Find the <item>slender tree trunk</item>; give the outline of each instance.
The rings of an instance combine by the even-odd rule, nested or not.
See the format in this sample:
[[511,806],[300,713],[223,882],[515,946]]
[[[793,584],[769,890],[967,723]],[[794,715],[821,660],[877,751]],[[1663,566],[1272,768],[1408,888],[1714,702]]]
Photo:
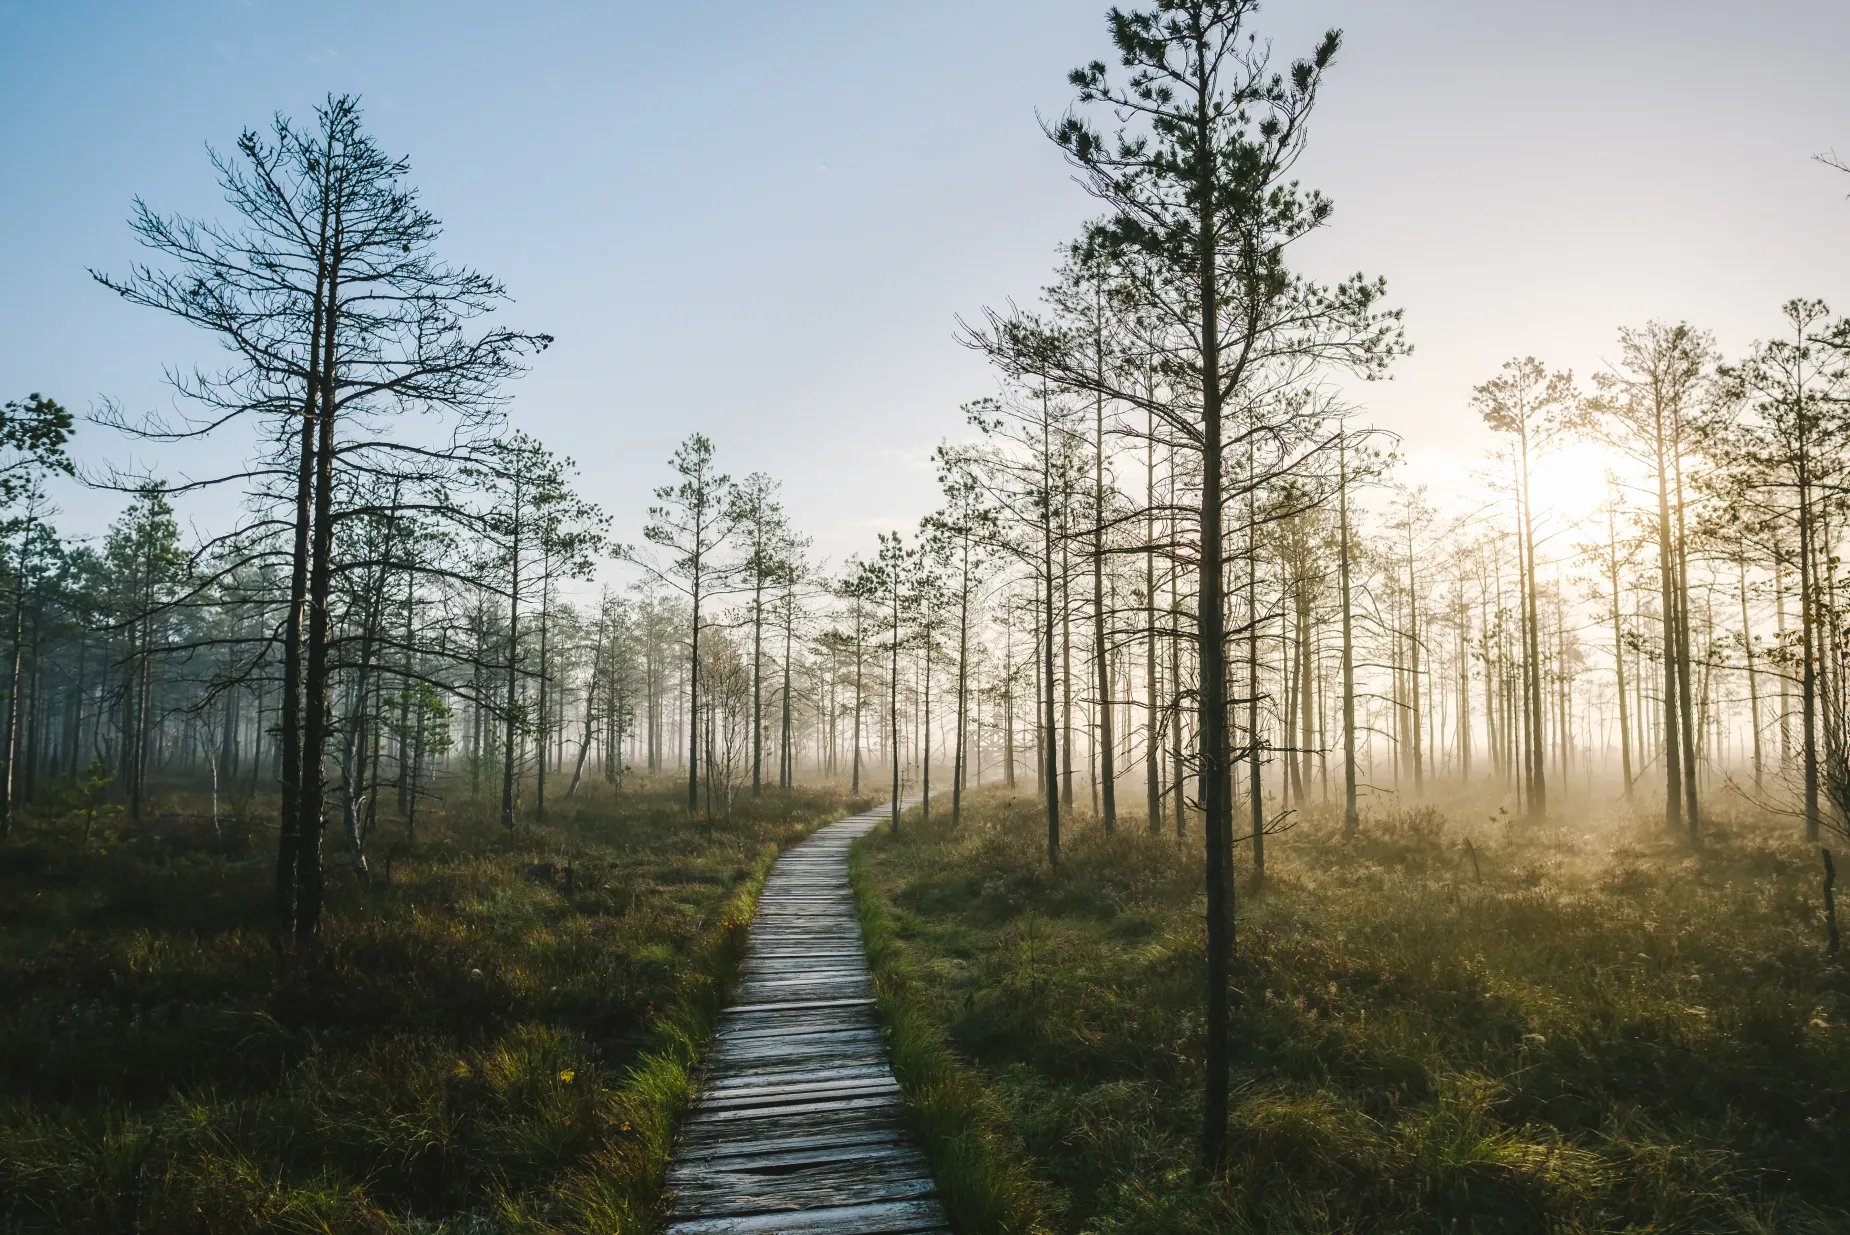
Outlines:
[[1617,553],[1615,512],[1610,504],[1607,509],[1609,538],[1609,584],[1611,591],[1610,613],[1614,642],[1616,691],[1620,732],[1623,797],[1628,804],[1633,799],[1633,774],[1631,754],[1630,721],[1627,704],[1623,633],[1620,603],[1620,578]]
[[338,319],[339,266],[332,263],[328,274],[321,374],[321,392],[315,456],[314,516],[307,598],[308,614],[304,683],[301,773],[302,789],[299,805],[296,935],[299,950],[312,950],[318,937],[323,899],[322,843],[325,782],[324,758],[329,707],[331,614],[329,605],[332,580],[334,459],[337,370],[335,360]]
[[398,732],[396,736],[397,792],[398,815],[402,818],[408,817],[411,787],[406,773],[410,760],[412,698],[415,690],[412,668],[412,650],[414,631],[415,571],[406,570],[404,644],[401,650],[401,686],[398,713]]
[[1742,635],[1750,708],[1750,730],[1752,742],[1752,762],[1755,791],[1761,791],[1763,778],[1763,757],[1760,714],[1760,697],[1758,689],[1755,652],[1748,603],[1748,587],[1745,555],[1739,562],[1739,578],[1742,626]]
[[[308,349],[311,372],[304,395],[299,436],[289,599],[285,615],[281,697],[279,701],[280,777],[279,843],[273,894],[276,916],[273,939],[278,945],[295,934],[297,921],[297,879],[303,827],[302,722],[302,679],[305,623],[309,576],[318,419],[321,406],[318,366],[326,320],[326,264],[318,262]],[[318,256],[326,257],[328,215],[325,198],[319,216]]]
[[764,728],[762,702],[763,656],[763,588],[764,582],[763,557],[764,549],[761,542],[754,548],[753,647],[752,695],[752,794],[759,797],[762,790],[762,764]]
[[1302,805],[1308,801],[1311,772],[1312,751],[1317,747],[1312,706],[1314,693],[1314,672],[1316,660],[1312,634],[1312,600],[1309,580],[1300,572],[1295,595],[1297,647],[1296,662],[1297,677],[1298,749],[1296,754],[1298,803]]
[[1116,822],[1112,687],[1108,646],[1103,566],[1104,562],[1105,491],[1104,478],[1103,399],[1101,395],[1095,401],[1095,460],[1093,562],[1093,636],[1098,692],[1098,747],[1099,783],[1102,801],[1101,823],[1107,832],[1114,831]]
[[1422,753],[1422,717],[1420,674],[1421,630],[1418,604],[1417,575],[1413,553],[1412,511],[1409,507],[1408,538],[1408,681],[1409,718],[1412,753],[1411,766],[1416,796],[1424,796],[1424,768]]
[[925,635],[923,654],[923,679],[921,695],[922,716],[919,723],[921,784],[921,820],[929,823],[931,798],[930,784],[931,738],[930,710],[932,657],[933,645],[932,631],[928,628]]
[[1678,704],[1682,720],[1682,739],[1687,836],[1693,845],[1700,837],[1695,724],[1696,720],[1692,705],[1690,665],[1688,560],[1680,457],[1682,449],[1680,423],[1675,423],[1676,434],[1672,458],[1675,487],[1676,543],[1674,568],[1676,583],[1677,617],[1676,627]]
[[1163,730],[1158,675],[1158,644],[1155,601],[1156,585],[1155,550],[1156,523],[1155,512],[1155,420],[1153,410],[1147,413],[1146,451],[1145,586],[1145,696],[1147,708],[1145,745],[1147,830],[1154,834],[1161,828],[1161,754]]
[[1061,569],[1059,579],[1059,620],[1061,659],[1059,682],[1061,705],[1060,751],[1061,759],[1061,803],[1069,812],[1073,806],[1073,788],[1074,774],[1072,741],[1074,729],[1073,716],[1073,676],[1072,672],[1070,532],[1068,503],[1062,501],[1061,553]]
[[[1779,689],[1779,755],[1781,770],[1789,769],[1791,761],[1791,674],[1782,672],[1778,675]],[[1774,571],[1774,590],[1776,609],[1776,646],[1783,648],[1785,643],[1787,613],[1786,608],[1785,559],[1780,546],[1776,541],[1773,551]]]
[[1013,627],[1012,622],[1005,630],[1005,656],[1002,689],[1004,759],[1006,787],[1012,792],[1017,788],[1016,713],[1016,701],[1014,691],[1016,667],[1012,659],[1012,637]]
[[[1219,1173],[1227,1158],[1230,1070],[1229,970],[1234,947],[1235,893],[1231,878],[1232,794],[1228,725],[1223,542],[1223,408],[1216,186],[1205,152],[1196,160],[1201,172],[1196,184],[1199,342],[1202,384],[1202,459],[1197,660],[1199,675],[1199,763],[1206,844],[1207,956],[1203,1134],[1203,1158],[1211,1173]],[[1199,97],[1195,120],[1197,152],[1213,150],[1209,96],[1204,91]]]
[[1053,644],[1056,613],[1053,555],[1054,541],[1050,409],[1046,387],[1043,383],[1042,394],[1042,552],[1041,574],[1045,586],[1042,630],[1040,670],[1046,690],[1036,692],[1044,696],[1044,719],[1037,726],[1041,733],[1041,777],[1044,782],[1048,861],[1051,869],[1058,869],[1060,841],[1061,809],[1057,763],[1058,721],[1056,710]]
[[1799,500],[1798,504],[1802,673],[1800,698],[1803,766],[1804,834],[1807,842],[1817,844],[1821,837],[1821,814],[1818,779],[1817,730],[1818,677],[1817,668],[1818,621],[1814,575],[1814,532],[1809,461],[1802,446],[1799,461]]
[[[698,810],[699,760],[698,686],[700,674],[700,612],[701,590],[700,564],[695,562],[691,592],[690,647],[688,692],[689,696],[687,733],[688,747],[688,791],[687,810],[691,817]],[[696,523],[695,542],[697,545],[704,529]]]
[[1262,771],[1264,745],[1259,728],[1259,618],[1257,588],[1258,576],[1258,529],[1252,452],[1249,443],[1247,461],[1246,616],[1247,623],[1246,654],[1246,723],[1248,744],[1248,802],[1252,844],[1252,879],[1256,885],[1265,879],[1264,810]]
[[961,807],[965,774],[969,697],[969,614],[971,589],[970,538],[967,532],[962,535],[961,548],[958,629],[958,674],[956,700],[956,732],[952,792],[952,827],[958,827],[961,822]]
[[899,684],[899,652],[901,623],[899,581],[895,578],[888,581],[891,589],[891,648],[889,707],[891,771],[891,829],[894,834],[899,832],[901,810],[900,731],[898,688]]
[[516,823],[515,808],[518,770],[516,736],[516,713],[518,697],[518,676],[519,604],[521,581],[521,560],[525,496],[522,482],[517,477],[513,493],[513,518],[510,555],[509,626],[506,647],[501,822],[505,828],[512,829]]
[[863,739],[862,733],[864,681],[864,610],[860,601],[856,600],[853,605],[855,652],[854,711],[852,730],[853,743],[851,793],[858,796],[861,790],[862,758]]
[[1339,441],[1339,581],[1342,609],[1342,661],[1344,754],[1344,836],[1353,838],[1357,831],[1359,822],[1357,804],[1355,686],[1351,552],[1345,434]]
[[549,640],[550,630],[551,535],[544,522],[541,527],[542,539],[541,576],[541,604],[539,616],[539,657],[537,690],[538,696],[535,714],[536,788],[535,805],[535,819],[542,822],[546,819],[546,796],[547,750],[552,722],[550,685]]
[[787,585],[791,589],[786,595],[784,628],[785,642],[782,670],[781,722],[780,729],[780,788],[788,790],[794,785],[794,736],[792,726],[792,669],[794,620],[794,581]]
[[24,642],[25,595],[32,521],[28,519],[22,526],[14,586],[14,594],[11,668],[9,674],[8,709],[5,730],[5,767],[0,773],[0,839],[8,838],[12,828],[13,798],[19,726],[21,721],[21,694]]
[[1521,494],[1522,542],[1519,566],[1523,573],[1523,599],[1525,618],[1525,678],[1528,697],[1524,703],[1528,714],[1527,733],[1529,748],[1529,813],[1536,821],[1545,818],[1547,811],[1545,746],[1543,739],[1542,664],[1541,660],[1532,500],[1529,472],[1529,452],[1526,418],[1521,422]]
[[1658,490],[1658,527],[1661,611],[1663,630],[1663,662],[1662,747],[1665,758],[1666,780],[1666,827],[1674,833],[1682,832],[1684,771],[1679,736],[1677,674],[1678,642],[1676,634],[1677,613],[1674,558],[1670,516],[1668,463],[1661,404],[1655,411],[1655,443]]

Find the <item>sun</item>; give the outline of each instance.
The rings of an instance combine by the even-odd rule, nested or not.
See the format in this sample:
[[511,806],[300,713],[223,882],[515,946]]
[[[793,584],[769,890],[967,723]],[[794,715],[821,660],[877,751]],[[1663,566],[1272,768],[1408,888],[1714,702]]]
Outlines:
[[1623,488],[1636,466],[1629,457],[1604,444],[1588,441],[1574,441],[1536,458],[1530,467],[1530,490],[1537,517],[1545,515],[1569,524],[1582,522],[1594,516],[1613,495],[1615,480]]

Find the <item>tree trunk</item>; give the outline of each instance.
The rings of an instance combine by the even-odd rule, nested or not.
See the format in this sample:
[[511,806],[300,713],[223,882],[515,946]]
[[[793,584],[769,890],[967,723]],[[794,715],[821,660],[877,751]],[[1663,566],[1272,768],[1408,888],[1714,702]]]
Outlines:
[[1115,773],[1112,704],[1113,696],[1108,648],[1103,565],[1105,512],[1103,414],[1103,399],[1101,395],[1095,401],[1095,492],[1092,587],[1093,595],[1093,635],[1098,693],[1098,758],[1103,827],[1108,833],[1116,830]]
[[542,523],[541,602],[539,617],[539,657],[536,707],[534,717],[534,730],[536,766],[535,820],[544,822],[546,815],[545,791],[546,787],[547,756],[552,718],[551,713],[549,652],[551,555],[550,533]]
[[1145,667],[1146,731],[1145,742],[1147,830],[1152,833],[1159,831],[1161,824],[1161,752],[1163,732],[1158,675],[1158,649],[1155,602],[1156,582],[1155,553],[1155,419],[1153,410],[1147,412],[1145,558]]
[[[1219,1173],[1227,1158],[1230,1068],[1229,970],[1234,946],[1235,894],[1231,877],[1232,802],[1229,757],[1224,595],[1222,390],[1215,182],[1205,153],[1198,157],[1197,206],[1198,319],[1202,386],[1202,474],[1199,531],[1201,544],[1197,635],[1199,683],[1199,762],[1206,843],[1207,952],[1204,1099],[1202,1151],[1209,1173]],[[1212,150],[1212,121],[1206,92],[1200,95],[1195,120],[1197,152]]]
[[852,732],[853,743],[851,793],[858,796],[861,790],[862,758],[863,739],[862,733],[864,681],[864,608],[858,599],[853,602],[855,657],[854,695],[855,699]]
[[298,840],[296,937],[299,950],[312,950],[318,937],[323,895],[321,853],[325,783],[324,759],[328,707],[331,618],[329,603],[332,579],[335,398],[337,376],[334,340],[337,334],[339,266],[330,267],[321,370],[322,389],[315,462],[314,518],[307,599],[308,623],[303,708],[302,775]]
[[1543,705],[1536,563],[1526,415],[1522,421],[1520,450],[1522,542],[1518,565],[1523,575],[1523,598],[1525,622],[1525,671],[1528,754],[1529,815],[1540,821],[1547,813],[1545,746],[1543,739]]
[[1677,609],[1677,682],[1679,711],[1682,719],[1683,783],[1686,805],[1686,824],[1688,838],[1693,845],[1698,841],[1700,833],[1699,823],[1695,717],[1692,702],[1690,666],[1688,561],[1680,457],[1682,448],[1680,426],[1677,422],[1672,458],[1675,487],[1676,540],[1675,567]]
[[762,788],[763,722],[762,699],[763,655],[763,588],[764,578],[763,547],[761,543],[755,546],[754,558],[753,638],[752,705],[752,792],[755,797],[761,795]]
[[1339,581],[1342,609],[1342,654],[1344,763],[1344,836],[1354,838],[1358,828],[1355,723],[1355,679],[1350,535],[1345,431],[1344,437],[1339,440]]
[[520,557],[524,515],[524,486],[518,477],[513,490],[513,522],[511,530],[509,608],[509,626],[506,647],[501,822],[506,829],[515,827],[515,807],[518,769],[516,759],[516,714],[518,690],[518,629],[521,564]]
[[1679,738],[1677,661],[1679,644],[1676,634],[1677,613],[1674,554],[1671,532],[1668,464],[1662,406],[1655,408],[1655,447],[1658,490],[1658,528],[1661,610],[1664,657],[1664,675],[1662,715],[1662,747],[1665,757],[1666,779],[1666,826],[1673,833],[1682,832],[1684,772]]
[[[1247,500],[1246,589],[1246,669],[1248,765],[1248,800],[1252,845],[1252,879],[1256,885],[1265,878],[1264,813],[1262,770],[1264,745],[1259,728],[1259,619],[1257,588],[1259,568],[1256,499],[1251,448],[1249,443],[1247,461],[1248,483]],[[1226,860],[1231,863],[1231,852]]]
[[[970,539],[967,531],[962,534],[961,543],[958,632],[958,675],[956,693],[956,732],[952,792],[952,827],[957,828],[961,822],[961,806],[966,769],[969,696],[969,613],[971,588]],[[980,730],[977,741],[980,748]]]
[[[318,377],[312,375],[306,384],[299,440],[289,598],[285,619],[281,697],[279,701],[280,777],[279,843],[273,895],[276,913],[275,940],[279,943],[295,934],[297,918],[297,888],[302,826],[302,679],[305,611],[308,591],[318,416],[320,393]],[[321,352],[321,336],[325,327],[326,284],[325,267],[318,269],[311,309],[311,328],[308,352],[312,369]],[[322,209],[319,245],[324,255],[327,241],[327,212]]]
[[32,524],[29,518],[22,527],[14,587],[14,594],[11,668],[9,675],[8,708],[5,730],[5,767],[0,773],[0,839],[8,838],[12,829],[13,796],[19,725],[21,720],[20,699],[23,667],[25,590],[28,567],[28,554]]
[[1061,816],[1057,759],[1058,722],[1055,705],[1055,682],[1053,656],[1055,609],[1055,582],[1053,568],[1053,508],[1050,410],[1046,388],[1042,386],[1042,519],[1044,602],[1041,618],[1040,675],[1045,685],[1044,691],[1037,689],[1037,696],[1043,696],[1044,718],[1036,724],[1041,733],[1040,750],[1041,763],[1040,778],[1043,782],[1047,825],[1047,850],[1050,869],[1058,869]]

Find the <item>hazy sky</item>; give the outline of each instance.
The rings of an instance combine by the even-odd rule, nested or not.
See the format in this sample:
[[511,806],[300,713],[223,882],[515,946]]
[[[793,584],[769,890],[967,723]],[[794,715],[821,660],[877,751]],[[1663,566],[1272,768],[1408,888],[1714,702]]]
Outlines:
[[[40,390],[80,409],[107,395],[136,410],[167,405],[161,367],[213,361],[209,339],[117,301],[87,279],[86,266],[119,271],[139,254],[125,224],[134,195],[165,211],[222,215],[205,152],[280,111],[303,117],[328,91],[361,93],[380,143],[413,159],[414,181],[448,227],[442,254],[501,276],[517,299],[505,318],[559,339],[515,392],[514,415],[580,464],[589,490],[632,540],[673,445],[694,429],[713,436],[734,476],[759,469],[784,479],[789,507],[831,557],[867,546],[875,529],[910,525],[932,504],[931,446],[961,432],[960,403],[994,389],[985,365],[954,342],[954,315],[1034,293],[1091,205],[1036,124],[1067,106],[1066,70],[1109,51],[1097,0],[663,4],[364,0],[0,0],[0,398]],[[1773,329],[1781,300],[1808,294],[1850,306],[1850,178],[1809,160],[1833,147],[1850,156],[1850,4],[1842,0],[1553,0],[1276,0],[1260,16],[1281,57],[1303,52],[1327,25],[1347,32],[1317,117],[1304,177],[1336,200],[1335,225],[1303,254],[1313,273],[1386,275],[1417,352],[1368,397],[1376,421],[1402,432],[1421,478],[1456,479],[1487,443],[1466,403],[1471,386],[1517,353],[1588,371],[1609,349],[1617,326],[1656,316],[1703,324],[1732,352]],[[101,530],[117,503],[94,494],[68,493],[64,523],[80,534]],[[123,462],[130,448],[90,428],[82,453]],[[155,460],[172,473],[206,471],[213,451]]]

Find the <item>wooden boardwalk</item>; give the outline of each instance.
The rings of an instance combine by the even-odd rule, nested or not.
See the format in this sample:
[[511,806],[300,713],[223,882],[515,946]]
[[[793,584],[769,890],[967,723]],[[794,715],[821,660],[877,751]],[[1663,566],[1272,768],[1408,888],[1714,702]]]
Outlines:
[[761,1235],[772,1232],[885,1235],[950,1232],[929,1167],[904,1126],[900,1096],[877,1025],[866,955],[847,875],[850,844],[891,816],[887,807],[824,827],[778,860],[760,896],[738,1001],[723,1011],[704,1069],[701,1090],[686,1120],[666,1182],[674,1197],[669,1235]]

